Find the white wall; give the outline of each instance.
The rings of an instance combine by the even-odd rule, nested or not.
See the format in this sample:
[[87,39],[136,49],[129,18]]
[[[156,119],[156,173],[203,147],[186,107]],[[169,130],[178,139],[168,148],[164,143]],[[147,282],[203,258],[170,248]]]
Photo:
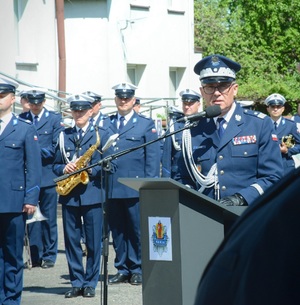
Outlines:
[[[165,0],[154,1],[146,0],[74,0],[65,2],[65,30],[66,52],[66,92],[75,93],[89,90],[94,91],[109,99],[114,98],[114,91],[110,88],[117,83],[127,79],[127,66],[138,67],[137,80],[138,89],[136,95],[142,98],[178,98],[179,92],[187,87],[198,91],[199,81],[193,70],[194,65],[200,58],[200,54],[194,54],[193,25],[193,0],[176,0],[176,7],[170,7],[171,1]],[[0,63],[0,72],[8,74],[33,85],[54,89],[58,89],[58,55],[55,10],[55,0],[50,0],[0,0],[2,28],[0,32],[0,38],[2,42],[0,53],[2,59]],[[172,92],[169,74],[171,68],[182,72],[177,84],[176,91]],[[146,6],[142,7],[134,6],[142,4]],[[114,104],[110,100],[107,104]]]

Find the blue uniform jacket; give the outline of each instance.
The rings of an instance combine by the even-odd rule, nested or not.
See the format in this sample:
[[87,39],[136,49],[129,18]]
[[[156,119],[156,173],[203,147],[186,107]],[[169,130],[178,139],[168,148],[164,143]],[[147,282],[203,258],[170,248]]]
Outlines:
[[294,155],[300,153],[300,136],[299,131],[295,122],[285,118],[283,116],[276,130],[279,142],[281,142],[283,137],[291,134],[294,138],[295,142],[295,146],[291,148],[288,149],[288,153],[286,154],[282,154],[282,157],[284,172],[286,174],[293,170],[295,167],[295,163],[292,157],[292,155]]
[[299,219],[300,207],[299,202],[296,198],[300,197],[300,173],[299,168],[285,177],[244,212],[237,220],[228,233],[207,266],[202,276],[194,305],[213,305],[217,304],[228,305],[267,305],[300,304],[299,280],[300,274],[300,265],[299,261],[300,249],[300,241],[299,237],[300,225]]
[[[173,178],[176,174],[178,171],[178,160],[180,156],[181,152],[182,138],[182,131],[170,136],[166,137],[163,145],[162,160],[161,159],[162,165],[162,177],[169,177]],[[184,122],[176,122],[175,120],[174,127],[174,131],[178,130],[183,128],[185,124]],[[172,138],[173,138],[175,142],[181,150],[177,150],[174,145]],[[166,135],[170,133],[171,132],[167,132]]]
[[[90,205],[105,202],[104,193],[102,188],[103,184],[101,184],[101,165],[97,165],[91,168],[92,172],[89,176],[90,183],[85,185],[80,183],[67,195],[63,196],[59,195],[59,203],[71,206]],[[68,157],[70,161],[78,149],[80,156],[84,155],[89,148],[96,143],[96,133],[94,127],[90,127],[82,138],[78,148],[77,147],[77,136],[76,127],[64,129],[64,145],[67,157]],[[53,170],[57,176],[62,176],[64,167],[66,163],[64,161],[61,154],[59,145],[57,145],[53,166]],[[93,154],[88,165],[97,163],[101,160],[101,156],[100,152],[96,150]],[[100,144],[99,150],[102,146],[107,139],[107,138],[103,129],[99,128]]]
[[[52,170],[52,164],[54,160],[55,149],[59,133],[64,129],[61,114],[48,110],[44,108],[44,112],[38,123],[36,127],[38,136],[38,140],[40,147],[40,153],[42,160],[42,182],[41,186],[44,187],[53,186],[54,184],[53,179],[56,177]],[[27,112],[20,114],[20,118],[21,117],[32,122],[33,120],[31,112]]]
[[[159,177],[160,165],[160,152],[159,143],[155,142],[142,148],[121,156],[117,158],[117,171],[112,176],[112,181],[109,192],[109,198],[138,198],[140,193],[118,182],[118,178],[122,177],[133,178],[142,178]],[[113,147],[114,154],[119,153],[130,148],[134,148],[158,138],[154,123],[152,119],[134,113],[130,120],[123,128]],[[114,134],[118,133],[117,124],[117,115],[112,115],[104,121],[103,126],[107,128],[110,132]]]
[[[276,182],[282,177],[283,169],[281,154],[278,147],[279,143],[273,129],[272,123],[270,118],[262,113],[249,110],[244,110],[241,106],[237,105],[221,141],[218,135],[216,125],[213,119],[204,118],[200,120],[198,125],[191,129],[192,139],[193,155],[195,162],[203,174],[207,175],[213,164],[217,163],[220,192],[220,198],[239,193],[245,198],[248,204],[250,204]],[[181,155],[179,167],[179,173],[176,177],[181,183],[192,185],[194,188],[199,189],[192,181],[186,169],[182,156]],[[215,191],[213,187],[202,192],[212,198],[215,198]]]
[[[0,155],[1,159],[0,174],[2,178],[0,185],[1,202],[0,207],[0,213],[21,213],[24,204],[38,205],[41,177],[41,159],[36,157],[39,153],[38,139],[34,126],[13,115],[13,117],[0,136]],[[26,164],[26,175],[25,172],[25,162]]]

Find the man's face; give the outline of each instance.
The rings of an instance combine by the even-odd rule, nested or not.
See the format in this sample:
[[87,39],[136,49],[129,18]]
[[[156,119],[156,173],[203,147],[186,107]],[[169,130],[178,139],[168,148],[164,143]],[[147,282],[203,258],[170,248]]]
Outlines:
[[12,93],[0,93],[0,115],[3,116],[11,111],[11,107],[15,100],[15,95]]
[[43,102],[37,104],[29,103],[30,108],[31,112],[35,115],[39,115],[43,108],[45,103],[45,99]]
[[23,108],[23,111],[29,111],[30,109],[30,105],[27,98],[22,97],[20,100],[20,102]]
[[182,110],[185,116],[191,115],[197,113],[199,111],[200,103],[199,101],[182,101]]
[[267,110],[271,118],[275,121],[277,121],[282,115],[285,109],[286,108],[282,105],[271,105],[267,107]]
[[95,117],[99,112],[101,108],[101,104],[102,106],[101,102],[97,102],[99,101],[95,102],[92,104],[92,116]]
[[206,103],[206,106],[219,105],[221,108],[222,115],[224,115],[230,110],[238,91],[238,84],[234,83],[217,83],[205,84],[201,87],[200,88],[201,94]]
[[87,123],[92,115],[92,109],[87,109],[83,110],[72,110],[71,112],[76,125],[77,126],[80,128],[84,127]]
[[131,112],[135,103],[135,97],[127,98],[121,98],[117,96],[115,98],[115,103],[117,107],[118,111],[120,115],[124,116]]

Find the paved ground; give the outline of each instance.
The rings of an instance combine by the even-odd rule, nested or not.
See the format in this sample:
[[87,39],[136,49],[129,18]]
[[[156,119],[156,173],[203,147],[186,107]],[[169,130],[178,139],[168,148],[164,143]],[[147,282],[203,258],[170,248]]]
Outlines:
[[[62,219],[58,217],[59,238],[58,255],[55,267],[50,269],[34,268],[30,270],[24,269],[24,288],[22,296],[22,305],[50,305],[73,304],[71,305],[83,304],[87,305],[104,304],[103,299],[103,281],[99,277],[99,283],[96,289],[96,297],[91,299],[80,297],[69,299],[64,299],[64,293],[71,288],[69,278],[66,257],[65,258],[62,227]],[[142,286],[133,286],[129,284],[119,284],[117,285],[108,285],[107,294],[107,305],[142,305]],[[109,253],[108,272],[109,276],[114,275],[116,271],[113,265],[114,253],[112,246],[110,246]]]

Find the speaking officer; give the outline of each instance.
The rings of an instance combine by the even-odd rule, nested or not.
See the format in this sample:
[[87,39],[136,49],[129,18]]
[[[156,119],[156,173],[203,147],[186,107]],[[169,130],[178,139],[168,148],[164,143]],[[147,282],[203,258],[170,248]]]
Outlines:
[[23,247],[27,214],[33,214],[38,203],[41,178],[41,159],[36,157],[39,153],[39,148],[37,134],[33,125],[15,116],[12,112],[12,106],[15,101],[15,91],[19,84],[9,79],[0,78],[0,157],[1,161],[0,172],[1,177],[0,190],[1,197],[0,206],[0,304],[4,305],[17,304],[21,304],[21,297],[23,286]]
[[[116,171],[112,176],[112,181],[109,192],[109,226],[112,233],[113,243],[116,254],[115,261],[115,267],[118,271],[116,275],[109,279],[109,284],[115,284],[129,281],[133,285],[142,285],[141,254],[140,227],[139,196],[138,192],[118,182],[118,178],[123,177],[135,178],[154,177],[159,177],[160,155],[160,151],[158,141],[139,149],[117,158],[118,166]],[[104,127],[107,127],[114,134],[118,133],[119,135],[114,146],[115,153],[132,148],[134,148],[158,138],[154,123],[152,119],[137,114],[133,109],[135,101],[135,86],[127,83],[122,83],[112,87],[115,91],[115,102],[118,112],[104,121]]]
[[101,112],[102,102],[102,95],[100,95],[94,92],[90,91],[86,91],[81,94],[86,95],[92,98],[93,98],[92,107],[92,115],[90,120],[93,125],[101,127],[103,126],[103,120],[108,117]]
[[[102,209],[103,195],[101,189],[101,166],[97,165],[79,174],[75,174],[65,181],[58,182],[59,194],[59,202],[62,206],[63,227],[66,253],[67,258],[72,289],[66,292],[65,298],[73,298],[78,296],[89,297],[94,297],[99,277],[101,251],[102,229]],[[68,98],[75,126],[68,128],[60,134],[53,169],[56,175],[70,174],[76,170],[91,164],[96,164],[101,158],[98,148],[103,137],[99,132],[89,121],[92,114],[92,105],[93,99],[88,96],[78,94]],[[87,252],[86,268],[83,265],[83,255],[80,241],[82,230],[82,218],[85,233]],[[71,191],[68,193],[69,185]]]
[[57,229],[57,194],[55,190],[55,185],[53,181],[55,176],[52,170],[52,164],[54,160],[55,147],[57,143],[59,133],[64,129],[61,114],[47,110],[44,106],[46,102],[45,96],[45,92],[37,90],[30,90],[26,92],[29,103],[30,111],[20,114],[20,117],[32,122],[37,130],[40,148],[40,154],[35,157],[40,156],[42,161],[42,179],[39,203],[41,212],[47,219],[40,222],[35,222],[28,225],[33,266],[40,266],[43,268],[49,268],[53,267],[56,261],[57,253],[58,236]]
[[187,143],[186,148],[183,152],[184,161],[180,167],[179,180],[185,184],[190,185],[204,194],[227,205],[249,205],[282,177],[283,168],[277,140],[270,117],[259,112],[244,109],[234,100],[238,90],[238,85],[236,81],[236,74],[241,68],[240,64],[235,62],[228,58],[220,55],[211,55],[200,60],[194,67],[194,72],[200,76],[201,88],[201,94],[207,106],[219,105],[221,109],[221,114],[218,119],[201,118],[197,126],[191,129],[191,144]]
[[[165,139],[163,147],[162,160],[162,177],[169,177],[174,178],[174,177],[178,171],[178,166],[177,162],[181,152],[182,136],[183,132],[178,132],[166,138]],[[186,89],[180,92],[182,104],[182,110],[184,116],[188,116],[194,114],[198,112],[200,107],[200,101],[201,95],[195,91],[190,89]],[[175,117],[171,116],[169,127],[169,133],[183,128],[186,123],[182,121],[178,122],[175,120],[180,117]]]
[[272,120],[276,134],[277,134],[279,142],[279,146],[282,158],[284,171],[284,176],[295,169],[295,162],[293,158],[295,155],[300,153],[300,131],[297,127],[297,124],[293,121],[283,117],[282,115],[285,109],[286,99],[281,95],[275,92],[266,98],[265,103],[267,106],[267,110]]

